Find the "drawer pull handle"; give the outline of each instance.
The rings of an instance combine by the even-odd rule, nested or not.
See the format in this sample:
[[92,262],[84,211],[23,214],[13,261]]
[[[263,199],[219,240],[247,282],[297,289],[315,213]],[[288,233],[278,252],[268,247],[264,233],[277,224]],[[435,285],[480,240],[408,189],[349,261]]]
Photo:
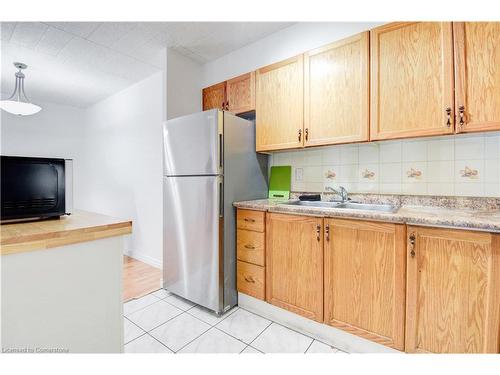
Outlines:
[[254,223],[255,221],[255,219],[249,218],[244,218],[244,221]]
[[245,245],[244,247],[247,249],[253,250],[254,248],[255,250],[255,246],[251,245]]
[[255,283],[255,280],[250,276],[251,277],[247,276],[244,276],[245,281],[249,282],[250,283]]
[[316,235],[317,241],[320,241],[321,225],[318,224],[316,227]]
[[326,240],[329,241],[330,239],[330,227],[328,223],[325,227]]

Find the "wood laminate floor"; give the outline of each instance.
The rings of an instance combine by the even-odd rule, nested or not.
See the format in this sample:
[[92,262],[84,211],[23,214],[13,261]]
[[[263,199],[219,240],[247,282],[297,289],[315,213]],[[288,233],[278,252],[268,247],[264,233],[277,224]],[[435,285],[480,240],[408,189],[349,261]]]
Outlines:
[[161,288],[162,271],[159,269],[133,258],[124,255],[123,272],[123,283],[124,287],[123,296],[124,302],[147,295],[148,294]]

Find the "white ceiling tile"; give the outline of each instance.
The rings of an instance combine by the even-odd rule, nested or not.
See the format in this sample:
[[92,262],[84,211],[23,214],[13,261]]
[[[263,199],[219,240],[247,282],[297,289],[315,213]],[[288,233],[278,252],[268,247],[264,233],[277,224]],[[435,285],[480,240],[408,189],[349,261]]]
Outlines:
[[135,23],[131,22],[104,22],[95,30],[89,35],[88,39],[94,42],[102,45],[108,47],[119,40],[122,36],[124,34],[132,30],[136,25]]
[[10,42],[29,48],[34,48],[42,37],[48,26],[42,23],[32,22],[19,22],[14,29],[11,37]]
[[94,65],[103,63],[107,56],[111,51],[107,48],[82,38],[74,37],[61,51],[58,56],[63,61],[70,64],[87,65]]
[[145,63],[153,65],[161,69],[165,69],[166,65],[166,48],[160,45],[156,42],[148,42],[132,52],[129,55]]
[[137,49],[143,45],[150,41],[158,35],[158,32],[140,25],[138,25],[131,30],[123,35],[117,42],[113,43],[110,47],[114,50],[123,53],[127,54]]
[[9,41],[12,35],[14,29],[16,25],[16,22],[1,22],[0,25],[0,40],[5,41]]
[[56,55],[67,45],[69,41],[75,37],[73,35],[64,31],[53,27],[49,27],[42,37],[37,46],[36,45],[36,50],[40,52],[52,55]]
[[93,31],[97,29],[101,23],[97,22],[54,22],[52,23],[47,23],[50,25],[68,32],[73,34],[84,38],[88,37]]
[[159,71],[159,69],[151,65],[143,63],[134,58],[116,52],[110,54],[103,65],[101,67],[101,71],[111,74],[130,81],[135,82]]

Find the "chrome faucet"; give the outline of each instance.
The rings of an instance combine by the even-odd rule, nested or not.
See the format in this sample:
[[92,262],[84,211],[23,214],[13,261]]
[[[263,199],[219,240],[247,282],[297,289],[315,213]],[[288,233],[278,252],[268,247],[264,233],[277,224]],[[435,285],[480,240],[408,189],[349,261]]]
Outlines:
[[340,196],[343,203],[347,201],[348,201],[348,193],[346,189],[342,186],[339,186],[339,189],[337,190],[329,186],[325,186],[325,191],[329,191],[334,193]]

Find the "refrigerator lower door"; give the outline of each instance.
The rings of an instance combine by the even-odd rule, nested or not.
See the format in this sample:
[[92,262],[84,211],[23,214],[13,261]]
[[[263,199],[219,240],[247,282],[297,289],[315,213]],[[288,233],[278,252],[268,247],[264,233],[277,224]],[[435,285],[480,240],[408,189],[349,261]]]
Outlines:
[[163,275],[164,287],[171,292],[216,312],[222,312],[223,302],[223,269],[222,265],[223,235],[222,176],[183,176],[181,177],[164,177],[164,244]]

